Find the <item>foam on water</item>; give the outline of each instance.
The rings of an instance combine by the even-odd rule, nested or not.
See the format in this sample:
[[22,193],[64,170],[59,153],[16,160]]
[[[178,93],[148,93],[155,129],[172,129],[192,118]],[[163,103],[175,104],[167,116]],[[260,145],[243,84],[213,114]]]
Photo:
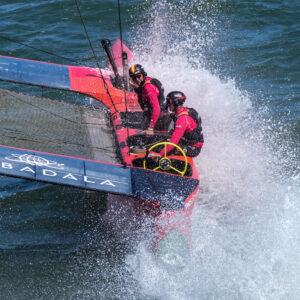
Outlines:
[[[215,72],[204,67],[205,57],[202,50],[213,43],[215,36],[215,22],[208,18],[206,23],[191,12],[192,0],[189,7],[182,11],[182,15],[189,14],[192,23],[190,27],[174,13],[175,9],[168,1],[161,1],[152,7],[153,11],[150,21],[152,30],[142,40],[152,45],[144,52],[141,44],[137,45],[138,61],[143,64],[149,75],[161,79],[167,93],[173,90],[183,90],[187,96],[187,105],[196,108],[202,116],[205,144],[197,162],[201,183],[199,199],[193,213],[192,222],[193,237],[191,251],[193,258],[181,274],[170,274],[155,264],[142,244],[135,256],[128,259],[130,265],[145,294],[163,299],[294,299],[300,298],[300,255],[299,222],[300,212],[299,165],[291,159],[294,154],[287,140],[281,147],[277,147],[278,141],[275,134],[270,134],[269,125],[261,113],[265,108],[252,108],[252,99],[260,95],[250,95],[236,87],[234,79],[222,80]],[[210,32],[212,38],[209,43],[203,42],[203,27]],[[276,129],[282,129],[279,123]],[[288,164],[291,170],[285,169]],[[181,5],[179,0],[176,5]]]

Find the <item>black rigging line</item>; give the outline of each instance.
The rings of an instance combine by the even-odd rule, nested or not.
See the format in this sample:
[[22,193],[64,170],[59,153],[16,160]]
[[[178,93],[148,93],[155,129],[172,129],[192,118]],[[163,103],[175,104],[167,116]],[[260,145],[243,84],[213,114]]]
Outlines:
[[107,85],[106,81],[104,77],[101,69],[98,62],[93,45],[92,45],[88,32],[83,18],[80,10],[79,5],[77,0],[74,0],[80,17],[82,23],[85,31],[86,36],[89,42],[90,47],[93,53],[94,58],[101,75],[106,92],[110,99],[111,103],[115,110],[114,114],[115,113],[119,112],[118,111],[113,101]]
[[5,36],[0,35],[0,38],[7,40],[11,42],[13,42],[24,46],[38,51],[41,52],[52,55],[53,56],[66,60],[72,62],[78,63],[78,61],[73,60],[69,58],[52,53],[48,51],[37,48],[21,42],[10,38]]
[[[122,29],[121,15],[120,4],[120,0],[118,0],[118,10],[119,24],[120,34],[121,46],[121,50],[123,54],[123,44]],[[124,72],[124,63],[123,66],[123,76],[125,75]]]
[[47,113],[64,120],[68,122],[77,124],[77,122],[70,119],[62,116],[56,113],[51,112],[51,111],[40,107],[40,106],[32,104],[33,103],[28,102],[22,98],[23,95],[16,92],[12,92],[4,90],[1,89],[0,91],[5,94],[14,97],[14,99],[18,101],[26,104],[34,108],[40,110],[38,111],[43,111],[47,112]]
[[[27,141],[40,143],[40,139],[38,138],[29,138],[25,136],[25,134],[21,133],[23,134],[22,137],[16,135],[6,134],[0,134],[0,137],[8,138],[13,139],[17,139],[21,141]],[[64,141],[57,141],[52,139],[50,140],[51,139],[47,140],[47,145],[53,144],[57,146],[57,145],[64,146],[79,146],[83,147],[87,146],[85,144],[73,143],[68,142]],[[112,153],[113,147],[109,146],[103,147],[98,147],[94,146],[92,147],[88,147],[90,148],[108,153]],[[10,131],[5,128],[1,128],[1,131]]]
[[[125,78],[125,68],[123,56],[123,43],[122,30],[121,13],[120,4],[120,0],[118,0],[118,8],[119,26],[120,34],[121,46],[122,60],[122,64],[123,78]],[[127,99],[126,94],[125,83],[124,85],[124,92],[125,106],[126,116],[126,120],[127,136],[129,136],[128,119]],[[124,81],[122,82],[126,83]]]

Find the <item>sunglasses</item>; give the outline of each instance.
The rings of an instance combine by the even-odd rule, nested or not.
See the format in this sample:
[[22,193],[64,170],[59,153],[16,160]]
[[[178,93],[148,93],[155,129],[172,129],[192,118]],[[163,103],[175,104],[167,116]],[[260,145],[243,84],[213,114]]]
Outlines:
[[142,74],[139,74],[131,76],[133,80],[134,79],[140,79],[142,76]]

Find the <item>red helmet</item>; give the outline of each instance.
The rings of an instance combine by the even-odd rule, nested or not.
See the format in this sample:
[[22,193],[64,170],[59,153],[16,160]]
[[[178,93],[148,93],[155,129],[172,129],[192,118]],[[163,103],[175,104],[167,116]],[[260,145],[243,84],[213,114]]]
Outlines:
[[173,91],[169,93],[166,98],[167,102],[167,106],[174,105],[175,107],[181,105],[183,105],[186,99],[186,97],[184,93],[179,91]]
[[144,78],[145,76],[146,78],[147,74],[142,66],[143,65],[137,64],[135,64],[131,66],[129,70],[129,76],[132,77],[133,77],[139,74],[143,74]]

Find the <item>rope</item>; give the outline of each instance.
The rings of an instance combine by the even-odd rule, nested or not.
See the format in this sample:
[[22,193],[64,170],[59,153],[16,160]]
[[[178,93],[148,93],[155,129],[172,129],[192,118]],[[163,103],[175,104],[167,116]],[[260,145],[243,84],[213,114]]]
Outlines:
[[0,89],[0,92],[3,93],[4,93],[15,98],[15,100],[19,101],[20,102],[24,103],[35,108],[40,111],[44,111],[48,113],[53,115],[54,116],[69,122],[77,124],[78,123],[72,120],[55,113],[46,109],[40,107],[40,106],[30,103],[23,99],[22,100],[22,96],[24,95],[13,92],[7,92],[6,90]]
[[[50,145],[48,144],[53,144],[57,146],[59,145],[68,146],[80,146],[84,148],[85,146],[85,144],[75,143],[69,143],[65,141],[62,141],[60,142],[56,140],[48,139],[50,140],[44,141],[44,144]],[[11,139],[15,139],[23,141],[32,142],[41,143],[41,140],[39,139],[23,137],[21,137],[14,135],[4,134],[0,134],[0,137],[10,138]],[[89,150],[90,149],[100,150],[107,153],[112,153],[112,150],[114,150],[114,148],[109,146],[105,147],[103,147],[89,146]],[[10,131],[10,129],[5,128],[1,128],[1,130]]]
[[43,50],[29,45],[13,39],[0,35],[0,38],[7,40],[11,42],[13,42],[24,46],[30,48],[44,53],[49,54],[58,58],[59,58],[72,62],[78,63],[78,61],[73,60],[69,58],[52,53],[48,51]]
[[102,71],[100,67],[96,56],[95,51],[90,39],[86,26],[80,10],[79,5],[77,0],[74,0],[80,17],[82,23],[84,28],[85,32],[87,38],[91,49],[96,63],[101,75],[106,92],[110,99],[111,103],[115,110],[114,114],[115,113],[118,112],[115,105],[113,101],[108,87],[105,79],[103,75]]
[[[121,12],[120,4],[120,0],[118,0],[118,10],[119,26],[120,34],[121,46],[122,64],[123,78],[125,78],[125,67],[123,57],[123,44],[122,29]],[[124,91],[125,107],[126,117],[126,121],[127,137],[129,137],[128,119],[128,115],[127,102],[126,91],[124,87]]]

